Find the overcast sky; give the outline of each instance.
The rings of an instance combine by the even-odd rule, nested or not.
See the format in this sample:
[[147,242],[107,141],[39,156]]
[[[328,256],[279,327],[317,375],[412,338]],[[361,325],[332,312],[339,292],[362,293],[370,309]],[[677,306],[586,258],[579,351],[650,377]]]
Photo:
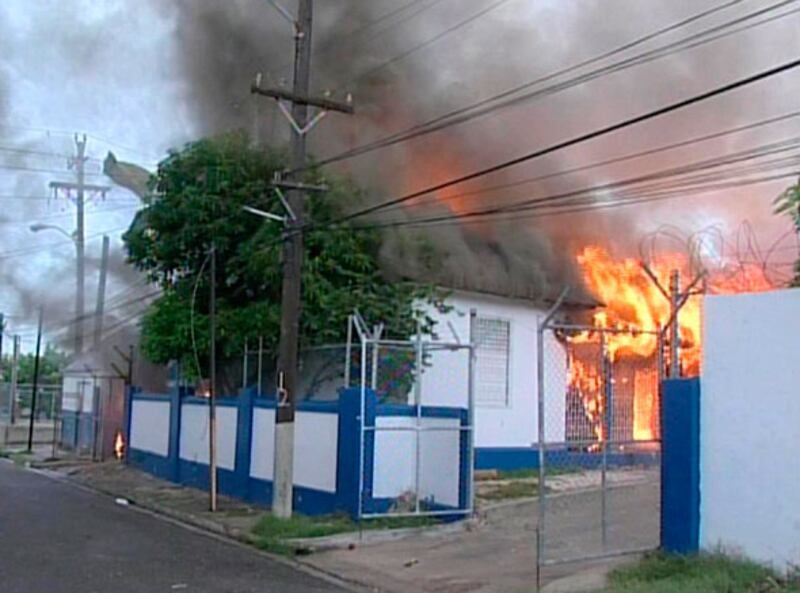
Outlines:
[[[38,300],[57,310],[52,317],[69,319],[72,309],[74,251],[68,240],[55,232],[31,233],[27,228],[35,221],[75,228],[72,205],[47,199],[49,180],[71,180],[63,156],[73,152],[72,133],[88,133],[89,171],[97,173],[106,151],[151,168],[169,149],[204,134],[229,127],[256,125],[243,102],[248,101],[246,80],[261,62],[274,81],[287,74],[291,56],[291,31],[265,0],[0,0],[0,149],[0,172],[0,271],[5,280],[1,300],[14,328],[32,341],[32,311]],[[377,79],[352,81],[359,74],[428,40],[491,3],[487,0],[423,0],[432,7],[333,59],[317,55],[315,89],[354,90],[359,114],[350,118],[332,115],[313,133],[312,148],[321,155],[391,132],[603,52],[687,16],[727,2],[715,0],[510,0],[495,10],[386,68]],[[457,131],[366,156],[344,166],[374,191],[387,197],[493,163],[657,107],[800,56],[799,15],[793,14],[696,49],[609,76],[532,104],[524,104],[458,127]],[[538,161],[503,176],[505,182],[644,149],[798,110],[800,72],[794,71],[714,101]],[[620,228],[631,237],[626,246],[663,224],[676,224],[687,233],[713,223],[732,235],[742,220],[749,220],[765,244],[785,232],[788,226],[770,215],[770,199],[789,183],[783,181],[715,195],[637,207],[599,217],[547,224],[546,232],[561,241],[577,228],[591,227],[586,239],[601,240]],[[705,153],[710,157],[798,135],[798,118],[776,126],[650,159],[589,171],[541,190],[596,185],[642,172],[685,163]],[[335,48],[361,25],[400,6],[400,0],[319,0],[318,38]],[[101,233],[111,233],[119,260],[120,232],[130,221],[138,201],[124,189],[113,189],[106,200],[89,206],[86,232],[89,258],[98,258]],[[764,0],[743,0],[722,12],[679,31],[684,35],[777,3]],[[145,288],[130,289],[130,275],[112,278],[109,295],[140,294]],[[268,104],[261,113],[263,126],[286,127]],[[223,79],[231,64],[242,70],[241,78]],[[95,275],[86,280],[89,296],[97,289]],[[658,41],[665,44],[679,37],[677,32]],[[91,176],[90,182],[109,183],[103,176]],[[208,25],[225,12],[225,23]],[[8,149],[35,151],[25,155]],[[783,12],[797,8],[790,1]],[[292,10],[295,2],[282,0]]]

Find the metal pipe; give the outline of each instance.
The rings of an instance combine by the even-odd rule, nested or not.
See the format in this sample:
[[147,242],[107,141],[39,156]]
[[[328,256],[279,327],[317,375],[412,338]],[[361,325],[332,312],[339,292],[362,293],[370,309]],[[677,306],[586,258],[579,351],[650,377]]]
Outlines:
[[259,336],[258,364],[257,362],[258,370],[257,369],[258,374],[257,381],[258,391],[258,396],[262,395],[262,385],[263,363],[263,336]]
[[537,528],[539,536],[537,538],[537,570],[540,569],[544,551],[544,534],[546,514],[546,489],[545,466],[546,458],[545,449],[546,445],[545,438],[545,413],[544,390],[545,383],[544,368],[544,333],[546,326],[542,321],[546,322],[546,318],[538,321],[537,336],[537,425],[538,457],[538,513]]
[[475,369],[476,345],[475,345],[477,310],[473,307],[470,311],[469,332],[469,347],[468,352],[469,356],[468,373],[468,407],[467,420],[469,433],[468,452],[468,479],[467,483],[468,491],[467,503],[470,510],[474,508],[475,493],[474,430],[475,421],[474,412],[475,390]]
[[605,333],[601,332],[600,337],[601,341],[600,346],[601,364],[603,380],[603,413],[601,417],[602,428],[601,431],[602,463],[601,468],[601,533],[603,550],[605,550],[607,545],[607,480],[608,446],[610,435],[611,391],[612,386],[611,384],[610,367]]
[[655,335],[659,332],[655,330],[648,330],[636,328],[599,328],[595,326],[572,324],[565,324],[559,323],[555,329],[568,331],[591,332],[597,332],[602,331],[606,333],[641,335]]
[[[361,369],[360,403],[359,424],[359,445],[360,449],[359,462],[359,480],[357,518],[359,522],[362,520],[363,507],[365,453],[365,436],[366,390],[367,378],[366,371],[367,343],[362,338],[361,347],[361,359],[360,363]],[[357,324],[355,329],[359,330]]]
[[[383,427],[369,426],[365,427],[365,432],[466,432],[470,429],[459,425],[453,426],[448,426],[435,425],[431,426],[422,426],[418,429],[413,426],[381,426]],[[437,418],[442,419],[458,420],[454,417],[449,418]]]
[[680,376],[680,338],[679,313],[681,296],[680,289],[680,273],[677,269],[672,271],[670,285],[672,316],[671,320],[670,355],[670,378],[676,378]]
[[353,315],[348,315],[347,331],[347,335],[345,351],[344,384],[345,389],[349,389],[350,384],[352,348],[353,320]]
[[242,389],[247,389],[248,377],[248,343],[247,338],[244,343],[243,371],[242,378]]
[[378,342],[381,330],[379,326],[374,326],[373,331],[374,340],[372,353],[371,370],[371,379],[370,383],[372,391],[377,391],[379,355],[380,346]]
[[420,431],[422,419],[422,376],[423,350],[421,330],[421,324],[417,320],[416,344],[416,351],[414,375],[415,375],[414,390],[416,411],[415,422],[415,458],[416,462],[415,471],[415,513],[420,514],[420,496],[421,474],[421,446]]

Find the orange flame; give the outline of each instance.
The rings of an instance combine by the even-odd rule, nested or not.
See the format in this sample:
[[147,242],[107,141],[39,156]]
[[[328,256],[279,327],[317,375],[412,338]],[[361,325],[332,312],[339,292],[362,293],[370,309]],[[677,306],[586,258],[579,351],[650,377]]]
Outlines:
[[[634,440],[649,440],[658,437],[657,366],[643,362],[657,358],[658,338],[653,332],[669,322],[671,313],[670,301],[647,275],[639,261],[633,258],[613,259],[606,249],[598,246],[586,246],[575,256],[583,272],[586,284],[604,307],[593,315],[592,326],[625,331],[618,333],[609,333],[605,336],[608,359],[612,362],[627,361],[634,375],[622,379],[621,390],[632,385],[632,435]],[[583,397],[585,414],[600,441],[604,440],[601,417],[605,414],[601,362],[597,356],[581,361],[571,355],[569,385]],[[691,376],[699,374],[701,358],[701,299],[695,296],[689,298],[681,310],[679,317],[680,363],[683,375]],[[774,287],[759,266],[737,266],[735,274],[722,269],[707,277],[707,289],[711,292],[721,294],[770,290]],[[661,255],[650,267],[662,286],[668,287],[673,269],[680,272],[684,289],[693,276],[688,260],[681,253]],[[598,342],[597,332],[584,332],[568,338],[573,345]]]
[[125,444],[123,435],[121,430],[117,429],[114,440],[114,455],[117,460],[122,459],[124,455],[125,448]]

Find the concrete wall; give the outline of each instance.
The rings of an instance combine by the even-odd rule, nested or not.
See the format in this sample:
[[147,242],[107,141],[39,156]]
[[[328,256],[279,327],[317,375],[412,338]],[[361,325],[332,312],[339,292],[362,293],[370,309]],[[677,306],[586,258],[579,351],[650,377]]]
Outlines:
[[[209,454],[208,406],[204,403],[182,403],[179,444],[180,458],[192,462],[208,464]],[[235,462],[237,427],[237,407],[226,405],[218,405],[216,409],[217,443],[217,463],[219,468],[233,470]]]
[[[417,420],[411,416],[380,416],[376,418],[373,496],[377,498],[395,498],[407,493],[415,493],[417,458],[415,430],[380,430],[390,428],[413,428]],[[455,507],[459,506],[460,464],[460,444],[461,432],[457,430],[425,431],[420,433],[420,498]],[[425,428],[437,427],[460,428],[459,418],[439,418],[423,417],[420,425]]]
[[[295,418],[294,481],[295,485],[328,492],[336,492],[338,436],[338,415],[333,413],[298,411]],[[251,458],[250,475],[255,478],[272,481],[274,473],[274,433],[275,409],[254,408],[251,447]]]
[[800,350],[800,289],[755,294],[706,297],[704,310],[704,355],[701,379],[700,468],[701,500],[700,523],[700,541],[702,548],[713,549],[719,546],[743,553],[756,560],[771,563],[782,568],[800,565],[800,386],[797,361]]
[[169,451],[170,402],[167,400],[163,401],[133,400],[131,413],[130,426],[129,447],[166,457]]
[[[509,397],[505,404],[491,404],[476,402],[475,446],[479,448],[534,447],[538,442],[537,415],[537,322],[545,313],[530,302],[465,292],[456,292],[446,301],[453,309],[445,314],[432,310],[428,313],[439,322],[435,330],[443,342],[456,342],[456,335],[465,345],[471,341],[469,311],[475,308],[479,317],[503,319],[510,322],[509,377]],[[422,399],[424,405],[433,405],[467,407],[468,355],[466,350],[452,352],[432,352],[423,374]],[[565,437],[566,369],[566,353],[559,343],[548,333],[545,344],[546,382],[546,439],[550,442],[563,442]]]

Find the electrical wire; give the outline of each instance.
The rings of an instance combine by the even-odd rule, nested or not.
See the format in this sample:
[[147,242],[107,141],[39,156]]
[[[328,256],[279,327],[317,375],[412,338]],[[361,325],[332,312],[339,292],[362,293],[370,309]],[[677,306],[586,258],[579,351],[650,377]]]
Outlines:
[[499,8],[511,0],[496,0],[495,2],[440,32],[433,37],[402,52],[399,54],[373,67],[350,79],[342,86],[349,87],[400,61],[404,60],[415,53],[428,47],[436,43],[445,37],[466,26],[474,22],[489,13]]
[[[501,190],[515,188],[576,173],[640,158],[679,148],[685,147],[734,134],[759,128],[767,125],[784,121],[800,116],[800,110],[790,113],[731,128],[718,132],[696,137],[686,140],[599,161],[589,164],[495,185],[484,187],[474,190],[443,196],[428,195],[422,197],[414,202],[415,207],[431,201],[439,204],[457,200],[461,201],[467,197],[483,197],[487,194]],[[382,210],[386,212],[402,209],[404,205],[398,205]]]
[[459,176],[454,178],[356,211],[329,222],[326,226],[331,226],[382,210],[387,207],[407,202],[424,195],[435,192],[501,171],[575,145],[583,143],[693,105],[791,70],[800,66],[800,59],[796,59],[710,90],[639,115],[577,136],[500,163]]
[[[42,245],[4,252],[0,252],[0,260],[3,260],[45,251],[51,248],[69,244],[74,244],[73,240],[69,239]],[[128,225],[109,229],[85,236],[85,241],[92,239],[101,237],[104,235],[110,234],[129,229]]]
[[522,102],[545,97],[613,73],[702,45],[784,17],[797,12],[796,10],[768,18],[756,23],[704,39],[705,36],[781,8],[798,0],[786,0],[682,39],[561,82],[520,96],[514,96],[529,88],[554,79],[625,51],[708,15],[743,1],[734,0],[660,29],[600,55],[540,77],[469,105],[452,111],[388,136],[316,161],[313,166],[323,166],[358,156],[464,123],[493,112]]

